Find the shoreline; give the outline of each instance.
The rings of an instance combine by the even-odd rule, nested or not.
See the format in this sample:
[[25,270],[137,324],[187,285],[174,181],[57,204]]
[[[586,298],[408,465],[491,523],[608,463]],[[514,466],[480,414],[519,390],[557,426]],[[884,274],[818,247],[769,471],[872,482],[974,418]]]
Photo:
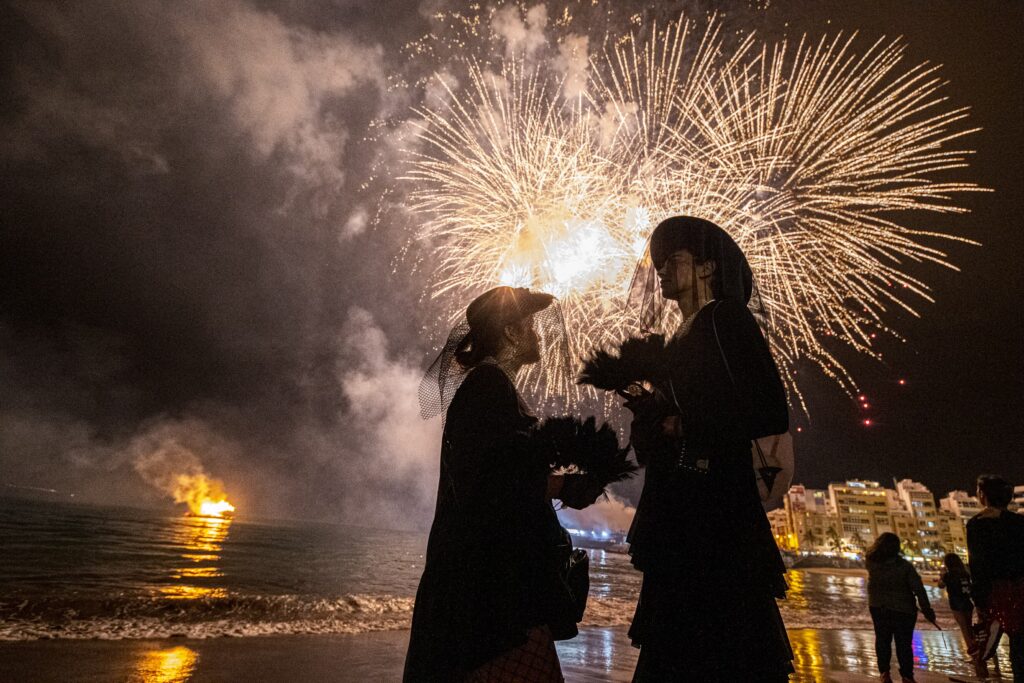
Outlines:
[[[6,680],[45,683],[73,680],[88,683],[123,681],[142,683],[253,681],[268,683],[300,681],[401,681],[408,630],[328,635],[277,635],[201,639],[173,638],[142,640],[64,640],[0,641],[0,668]],[[848,629],[789,629],[797,672],[790,680],[855,682],[876,680],[872,631]],[[629,644],[625,626],[582,628],[579,637],[557,644],[563,671],[568,683],[629,682],[639,652]],[[919,681],[948,681],[951,673],[969,680],[970,669],[958,634],[948,631],[916,631],[914,645]],[[1011,682],[1005,641],[1001,648],[1004,682]]]

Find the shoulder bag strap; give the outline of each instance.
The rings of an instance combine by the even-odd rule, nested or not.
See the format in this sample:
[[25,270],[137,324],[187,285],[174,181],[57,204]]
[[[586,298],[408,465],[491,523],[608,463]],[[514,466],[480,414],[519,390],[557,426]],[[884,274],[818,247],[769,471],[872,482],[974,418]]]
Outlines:
[[[736,388],[736,383],[725,353],[721,343],[714,315],[720,302],[716,302],[715,308],[712,311],[712,325],[716,341],[725,369],[734,388]],[[753,439],[752,443],[757,452],[762,467],[768,467],[768,462],[757,439]]]

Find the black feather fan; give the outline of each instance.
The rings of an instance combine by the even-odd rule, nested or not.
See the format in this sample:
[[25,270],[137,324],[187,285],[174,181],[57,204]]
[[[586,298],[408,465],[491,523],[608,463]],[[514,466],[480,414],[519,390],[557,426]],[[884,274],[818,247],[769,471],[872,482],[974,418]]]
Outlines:
[[544,452],[549,454],[551,469],[574,468],[592,475],[604,486],[631,477],[638,469],[636,465],[627,459],[629,448],[620,448],[616,432],[605,422],[598,429],[594,416],[582,421],[572,417],[556,417],[547,419],[535,429],[533,437]]
[[664,336],[655,334],[644,337],[632,337],[625,340],[616,351],[602,350],[596,351],[591,359],[585,361],[577,383],[590,385],[599,389],[622,392],[632,384],[657,378],[660,374],[659,367],[664,356],[665,342]]

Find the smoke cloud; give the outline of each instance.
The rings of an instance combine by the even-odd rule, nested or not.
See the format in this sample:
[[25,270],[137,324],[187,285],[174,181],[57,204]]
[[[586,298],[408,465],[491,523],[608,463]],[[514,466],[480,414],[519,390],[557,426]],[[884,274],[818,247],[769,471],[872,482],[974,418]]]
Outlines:
[[[50,489],[96,502],[150,505],[174,496],[175,476],[219,478],[242,514],[335,518],[341,521],[399,518],[388,496],[417,501],[400,520],[403,526],[421,526],[429,520],[432,490],[418,466],[401,467],[406,434],[368,386],[374,381],[392,382],[380,396],[401,396],[422,360],[412,302],[421,285],[412,280],[389,283],[390,303],[377,299],[404,236],[372,232],[365,171],[376,152],[364,132],[388,103],[383,92],[386,56],[380,41],[422,34],[424,18],[399,6],[353,0],[299,8],[286,3],[241,0],[119,3],[102,0],[82,5],[19,3],[3,8],[5,43],[19,59],[5,61],[4,90],[11,95],[0,109],[0,150],[9,202],[0,218],[5,285],[0,302],[0,484]],[[408,357],[387,358],[360,344],[374,318],[400,336]],[[364,313],[349,320],[354,303]]]
[[186,503],[194,514],[199,512],[202,504],[207,501],[219,502],[229,498],[223,482],[207,473],[197,452],[221,451],[230,447],[199,422],[165,422],[154,426],[134,438],[128,448],[133,468],[146,483],[173,499],[175,503]]
[[558,56],[554,61],[554,67],[565,74],[563,92],[565,99],[573,99],[586,94],[587,72],[589,65],[588,45],[589,41],[588,36],[568,35],[558,46]]
[[542,4],[535,5],[527,10],[524,17],[516,5],[512,4],[503,7],[495,12],[491,24],[495,33],[506,40],[506,54],[511,55],[522,52],[529,57],[545,45],[547,41],[544,31],[548,21],[547,6]]
[[594,504],[582,510],[577,510],[566,507],[561,509],[558,514],[563,525],[569,528],[603,530],[625,533],[629,529],[636,511],[635,507],[615,494],[610,492],[606,497],[601,498]]
[[[418,389],[423,373],[420,361],[409,356],[392,356],[387,337],[368,311],[355,307],[350,311],[344,334],[343,366],[339,380],[349,407],[344,416],[357,435],[354,457],[346,458],[343,465],[345,480],[352,485],[344,503],[343,514],[349,516],[369,514],[394,526],[407,527],[410,520],[430,519],[436,497],[441,426],[440,419],[425,421],[419,417]],[[381,497],[381,491],[393,494]]]

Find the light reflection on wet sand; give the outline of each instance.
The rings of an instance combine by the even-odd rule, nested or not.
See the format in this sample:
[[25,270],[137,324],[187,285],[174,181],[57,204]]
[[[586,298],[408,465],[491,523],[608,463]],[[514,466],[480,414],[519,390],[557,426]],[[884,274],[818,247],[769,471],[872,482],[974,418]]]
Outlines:
[[[352,635],[270,636],[254,638],[214,638],[198,640],[50,641],[28,641],[0,644],[0,670],[3,680],[54,683],[73,681],[130,681],[134,683],[176,683],[180,681],[256,681],[263,683],[370,681],[400,681],[409,631],[386,631]],[[870,683],[878,680],[873,656],[873,636],[870,631],[797,629],[789,631],[797,656],[797,674],[790,679],[795,683],[834,681],[838,683]],[[577,638],[557,645],[567,683],[628,682],[632,677],[638,652],[628,644],[625,627],[585,628]],[[916,649],[928,657],[929,672],[918,671],[918,683],[948,683],[948,673],[968,671],[966,663],[956,661],[958,651],[949,633],[944,641],[940,632],[922,631]],[[1004,665],[1002,683],[1010,683],[1008,655],[1005,644],[999,653]]]
[[[834,676],[841,673],[862,675],[865,681],[876,678],[877,674],[873,632],[862,630],[789,629],[788,633],[794,652],[796,673],[791,681],[813,682],[834,680]],[[567,680],[588,683],[599,681],[630,682],[639,652],[629,644],[625,627],[583,629],[576,639],[558,643],[557,648]],[[963,643],[955,632],[924,630],[914,632],[915,669],[945,678],[952,674],[969,676],[972,672]],[[1005,641],[1000,649],[1004,674],[1009,670],[1008,650]],[[898,670],[894,656],[891,666],[893,673]],[[844,676],[842,680],[853,680]],[[1007,682],[1013,679],[1002,678]]]
[[132,683],[183,683],[191,678],[195,671],[199,655],[195,650],[184,646],[178,646],[170,648],[153,650],[144,653],[128,680]]

